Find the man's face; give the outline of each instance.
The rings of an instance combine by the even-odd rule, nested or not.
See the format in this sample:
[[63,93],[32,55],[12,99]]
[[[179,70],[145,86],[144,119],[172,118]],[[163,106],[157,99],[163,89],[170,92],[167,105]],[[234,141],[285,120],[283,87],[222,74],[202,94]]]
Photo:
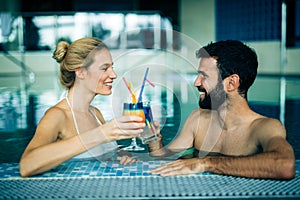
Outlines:
[[201,58],[199,67],[198,71],[198,75],[194,83],[194,86],[197,87],[200,95],[199,102],[199,106],[204,109],[211,109],[215,110],[217,109],[225,102],[226,98],[226,93],[224,90],[223,86],[223,82],[219,74],[219,71],[217,67],[217,63],[216,59],[209,57],[211,58]]

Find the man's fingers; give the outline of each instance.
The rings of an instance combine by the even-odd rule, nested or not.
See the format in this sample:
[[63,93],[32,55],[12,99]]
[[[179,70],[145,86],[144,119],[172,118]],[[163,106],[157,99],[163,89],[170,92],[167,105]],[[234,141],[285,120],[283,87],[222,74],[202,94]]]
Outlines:
[[160,166],[156,168],[149,171],[149,173],[155,174],[159,174],[160,172],[165,170],[169,168],[170,165],[172,165],[172,161],[171,163],[167,163]]
[[150,174],[158,174],[162,176],[172,176],[177,175],[188,174],[190,173],[182,163],[181,160],[177,160],[163,165],[154,169],[149,171]]

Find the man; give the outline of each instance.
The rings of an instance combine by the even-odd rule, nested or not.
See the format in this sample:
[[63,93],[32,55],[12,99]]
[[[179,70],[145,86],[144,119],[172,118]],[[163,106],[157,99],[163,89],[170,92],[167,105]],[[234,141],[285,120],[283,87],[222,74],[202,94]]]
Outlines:
[[238,41],[229,40],[212,43],[200,49],[196,54],[200,61],[198,71],[198,75],[193,85],[198,88],[200,96],[199,104],[200,108],[193,111],[188,118],[180,134],[165,148],[161,148],[161,141],[149,144],[149,148],[151,156],[163,156],[178,149],[187,149],[193,147],[200,152],[197,157],[186,159],[181,159],[168,163],[150,171],[153,174],[159,174],[163,176],[198,173],[206,171],[218,174],[256,178],[287,179],[292,179],[295,175],[295,160],[293,150],[291,146],[286,140],[286,132],[284,127],[277,119],[273,119],[260,115],[249,108],[247,100],[247,93],[249,88],[253,83],[256,77],[258,64],[256,53],[246,45]]

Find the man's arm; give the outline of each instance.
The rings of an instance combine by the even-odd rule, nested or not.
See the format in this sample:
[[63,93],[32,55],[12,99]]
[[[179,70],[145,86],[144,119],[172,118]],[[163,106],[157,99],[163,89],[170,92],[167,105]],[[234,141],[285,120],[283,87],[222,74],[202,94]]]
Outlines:
[[193,147],[194,139],[195,126],[198,126],[197,122],[199,121],[200,111],[200,109],[195,109],[189,116],[186,121],[180,133],[168,146],[163,147],[162,142],[162,136],[159,132],[158,135],[158,140],[155,141],[147,145],[151,156],[168,156],[180,151],[186,150],[187,149]]
[[266,119],[259,123],[256,130],[254,130],[254,134],[259,144],[263,147],[263,152],[255,155],[243,156],[207,156],[203,158],[195,158],[184,160],[178,160],[164,165],[149,172],[158,175],[167,176],[185,174],[199,173],[207,171],[219,174],[255,178],[289,179],[295,178],[295,162],[294,153],[292,147],[285,139],[285,130],[278,120]]
[[293,150],[284,138],[280,137],[273,137],[267,144],[266,150],[262,153],[254,155],[248,156],[234,157],[224,156],[218,157],[208,156],[203,159],[199,159],[199,165],[203,165],[204,171],[209,171],[214,173],[253,178],[260,178],[283,179],[290,179],[294,178],[295,174],[295,162]]
[[277,120],[268,118],[264,118],[256,121],[259,121],[254,123],[252,140],[256,141],[258,145],[263,148],[263,152],[255,155],[238,157],[222,157],[218,158],[212,157],[207,157],[202,161],[207,163],[205,168],[209,171],[221,174],[258,178],[290,179],[295,176],[295,161],[294,154],[293,150],[291,146],[286,140],[286,132],[284,126]]

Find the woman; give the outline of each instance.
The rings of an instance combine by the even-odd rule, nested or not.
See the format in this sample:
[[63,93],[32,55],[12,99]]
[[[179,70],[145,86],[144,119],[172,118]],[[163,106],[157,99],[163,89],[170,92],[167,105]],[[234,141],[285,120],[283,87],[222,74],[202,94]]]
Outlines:
[[[67,96],[54,106],[47,110],[37,127],[35,134],[25,150],[20,161],[20,170],[21,176],[25,177],[44,172],[57,166],[63,162],[76,156],[81,157],[86,157],[87,152],[94,156],[98,156],[118,147],[115,140],[136,137],[143,131],[144,125],[141,118],[134,116],[123,116],[114,119],[106,124],[100,111],[94,107],[90,105],[92,101],[97,94],[106,95],[110,95],[112,87],[113,80],[117,78],[112,66],[113,64],[111,55],[107,46],[101,40],[94,38],[84,38],[76,41],[70,45],[63,41],[59,42],[53,54],[53,58],[60,64],[60,81],[68,90]],[[120,160],[121,164],[127,164],[136,161],[128,156],[124,156]]]

